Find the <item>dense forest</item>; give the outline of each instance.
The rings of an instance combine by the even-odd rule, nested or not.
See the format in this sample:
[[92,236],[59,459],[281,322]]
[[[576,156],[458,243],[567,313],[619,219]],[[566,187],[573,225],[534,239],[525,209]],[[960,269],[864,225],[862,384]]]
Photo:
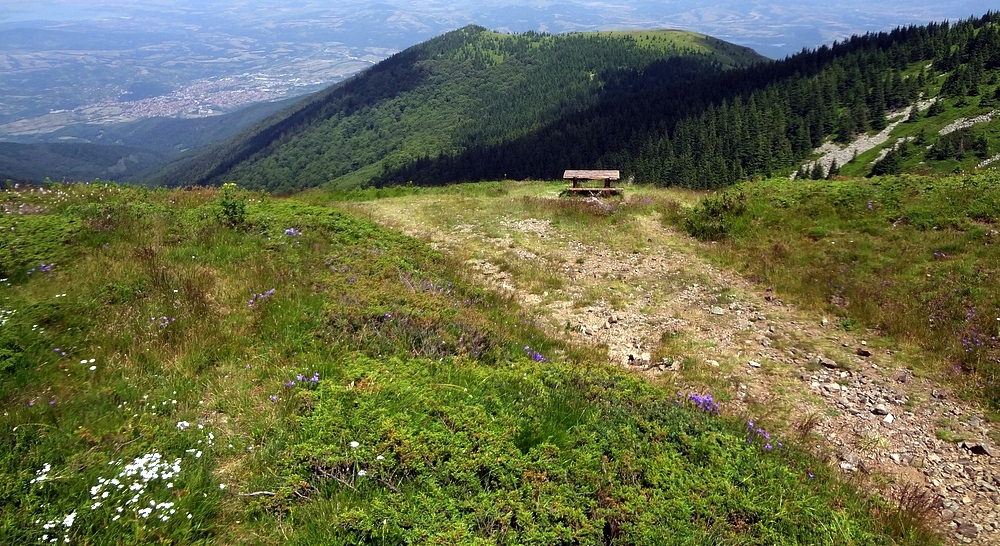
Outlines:
[[263,123],[234,140],[166,174],[156,182],[170,184],[212,184],[233,179],[246,186],[283,192],[339,180],[344,185],[363,184],[382,174],[408,169],[426,157],[457,156],[471,149],[501,146],[543,130],[546,126],[591,106],[623,100],[656,81],[688,82],[735,67],[764,62],[764,58],[745,48],[701,35],[677,31],[551,35],[535,33],[501,34],[478,27],[467,27],[415,46]]

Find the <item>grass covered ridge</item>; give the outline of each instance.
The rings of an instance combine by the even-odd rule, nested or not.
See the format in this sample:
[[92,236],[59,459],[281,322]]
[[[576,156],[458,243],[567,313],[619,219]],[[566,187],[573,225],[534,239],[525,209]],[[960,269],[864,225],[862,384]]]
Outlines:
[[721,241],[709,252],[725,265],[737,267],[778,292],[832,313],[844,328],[868,327],[928,350],[941,364],[935,371],[946,371],[995,410],[1000,408],[1000,294],[994,288],[1000,265],[1000,194],[996,172],[967,176],[940,177],[899,176],[826,182],[774,180],[742,184],[711,196],[687,212],[683,221],[689,232],[701,238]]
[[0,395],[4,409],[0,445],[0,543],[146,544],[151,543],[432,544],[879,543],[933,541],[906,513],[860,494],[807,454],[747,423],[717,416],[712,401],[660,389],[599,362],[603,358],[545,337],[513,302],[471,285],[455,263],[419,242],[317,204],[235,190],[155,191],[110,185],[75,185],[0,193],[0,279]]

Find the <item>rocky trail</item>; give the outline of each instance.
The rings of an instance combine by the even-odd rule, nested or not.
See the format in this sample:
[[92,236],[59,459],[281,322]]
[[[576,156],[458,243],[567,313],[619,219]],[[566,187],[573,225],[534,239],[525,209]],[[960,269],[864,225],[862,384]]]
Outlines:
[[[896,499],[902,494],[913,505],[928,505],[946,537],[959,543],[1000,544],[1000,450],[990,437],[991,427],[982,412],[955,397],[949,389],[908,368],[905,356],[881,340],[861,332],[849,332],[823,317],[800,310],[736,274],[713,267],[697,254],[698,242],[665,226],[653,215],[639,216],[630,226],[633,245],[626,250],[611,237],[576,232],[561,223],[518,209],[518,201],[509,197],[498,215],[491,215],[488,200],[469,200],[456,207],[454,196],[425,196],[375,201],[351,206],[377,221],[427,241],[442,251],[461,259],[481,282],[517,298],[552,334],[606,351],[610,361],[658,382],[669,382],[688,392],[712,392],[727,413],[748,415],[807,441],[847,475]],[[550,288],[538,288],[537,275],[550,274]]]

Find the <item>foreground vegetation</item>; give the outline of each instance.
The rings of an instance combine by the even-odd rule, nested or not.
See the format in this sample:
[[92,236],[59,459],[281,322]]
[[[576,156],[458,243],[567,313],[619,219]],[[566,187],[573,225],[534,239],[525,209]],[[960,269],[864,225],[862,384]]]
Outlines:
[[4,410],[0,445],[0,543],[62,542],[95,544],[200,543],[574,544],[705,543],[921,543],[935,540],[906,512],[859,493],[802,450],[744,420],[722,417],[708,393],[678,393],[656,387],[602,363],[604,357],[545,337],[513,302],[470,285],[458,266],[420,242],[305,200],[279,199],[237,190],[152,191],[111,185],[75,185],[0,193],[0,388]]
[[721,264],[737,268],[781,294],[834,315],[844,329],[867,327],[929,352],[931,370],[942,371],[937,363],[944,362],[954,379],[967,386],[967,393],[1000,410],[1000,294],[993,288],[1000,271],[1000,242],[997,225],[1000,220],[1000,189],[995,171],[971,176],[936,177],[900,176],[818,182],[775,180],[741,184],[709,197],[684,215],[683,226],[700,238],[721,241],[710,251]]

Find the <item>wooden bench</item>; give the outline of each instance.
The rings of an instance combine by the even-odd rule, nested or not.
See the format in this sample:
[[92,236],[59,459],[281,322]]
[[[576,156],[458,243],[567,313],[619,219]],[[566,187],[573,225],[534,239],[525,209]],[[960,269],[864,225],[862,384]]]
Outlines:
[[[618,195],[622,194],[622,188],[618,188],[612,187],[612,182],[620,180],[620,172],[617,170],[566,170],[562,178],[573,181],[571,188],[566,188],[566,192],[571,195]],[[603,181],[603,187],[582,186],[580,181]]]

